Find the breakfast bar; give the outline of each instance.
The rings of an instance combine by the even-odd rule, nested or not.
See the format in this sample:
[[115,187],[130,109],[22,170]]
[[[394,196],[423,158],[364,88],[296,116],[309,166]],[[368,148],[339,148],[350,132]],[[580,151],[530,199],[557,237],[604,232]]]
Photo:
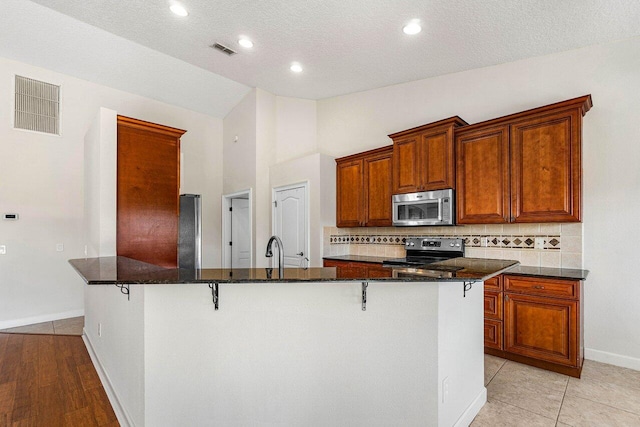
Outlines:
[[342,278],[335,268],[286,269],[280,278],[277,269],[168,269],[122,257],[72,259],[70,263],[85,281],[85,341],[115,409],[132,425],[397,425],[445,426],[468,425],[487,400],[483,379],[483,281],[518,264],[514,261],[459,258],[429,265],[429,269],[389,268],[388,278]]

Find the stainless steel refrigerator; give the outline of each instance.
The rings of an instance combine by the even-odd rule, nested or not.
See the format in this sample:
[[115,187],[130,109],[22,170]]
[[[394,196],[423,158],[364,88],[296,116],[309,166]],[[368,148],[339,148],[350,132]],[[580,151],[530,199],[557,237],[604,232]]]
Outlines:
[[178,266],[182,269],[191,269],[193,270],[201,268],[201,199],[200,195],[188,194],[182,194],[180,198],[179,233],[178,250]]

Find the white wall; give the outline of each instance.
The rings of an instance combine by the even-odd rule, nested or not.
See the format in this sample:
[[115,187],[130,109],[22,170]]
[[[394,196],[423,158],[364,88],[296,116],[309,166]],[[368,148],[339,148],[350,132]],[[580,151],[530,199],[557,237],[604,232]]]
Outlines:
[[276,158],[276,163],[280,163],[289,160],[313,154],[317,152],[317,120],[316,101],[294,98],[277,96],[276,99],[277,121],[276,137],[277,141]]
[[[263,255],[267,242],[272,233],[272,225],[271,188],[278,186],[291,184],[309,180],[320,183],[320,161],[334,171],[333,161],[322,157],[316,157],[311,168],[303,173],[300,168],[309,165],[307,155],[316,152],[316,116],[315,101],[302,100],[293,98],[279,97],[260,89],[254,89],[224,118],[223,187],[224,195],[254,188],[252,228],[254,239],[253,245],[254,267],[267,267],[271,261]],[[335,201],[331,213],[327,213],[329,208],[324,207],[322,217],[319,210],[313,213],[310,242],[316,257],[312,262],[318,265],[322,242],[322,229],[314,229],[315,224],[333,223],[331,215],[335,216]],[[310,191],[310,197],[315,201],[311,204],[319,209],[320,185],[316,183]],[[331,182],[326,180],[326,185],[331,186]],[[234,136],[238,136],[237,143]]]
[[636,224],[640,211],[640,143],[640,127],[637,122],[640,109],[640,45],[640,37],[628,40],[443,76],[319,101],[318,106],[318,146],[320,151],[336,157],[390,144],[387,134],[455,115],[473,123],[591,93],[595,107],[584,117],[583,147],[584,193],[584,267],[591,272],[585,284],[585,341],[587,357],[640,369],[640,312],[636,304],[640,297],[640,287],[635,286],[637,257],[637,243],[640,239],[640,228]]
[[[105,107],[120,114],[187,130],[181,145],[185,163],[182,192],[203,194],[203,264],[209,267],[220,266],[220,207],[222,155],[222,120],[22,63],[0,58],[0,113],[0,213],[19,213],[19,221],[0,221],[0,245],[7,245],[7,254],[0,256],[0,328],[4,328],[78,315],[83,313],[82,281],[66,261],[84,256],[84,205],[83,201],[84,139],[100,108]],[[12,129],[13,89],[14,74],[61,85],[62,137]],[[64,243],[64,252],[55,251],[57,243]]]

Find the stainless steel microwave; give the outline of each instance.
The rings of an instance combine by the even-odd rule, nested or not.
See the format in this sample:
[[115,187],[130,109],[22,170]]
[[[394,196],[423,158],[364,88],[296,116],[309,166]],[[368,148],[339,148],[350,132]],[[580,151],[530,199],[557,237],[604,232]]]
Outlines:
[[393,226],[426,226],[453,225],[455,217],[454,202],[454,193],[453,189],[442,190],[413,193],[394,195],[392,196],[393,216]]

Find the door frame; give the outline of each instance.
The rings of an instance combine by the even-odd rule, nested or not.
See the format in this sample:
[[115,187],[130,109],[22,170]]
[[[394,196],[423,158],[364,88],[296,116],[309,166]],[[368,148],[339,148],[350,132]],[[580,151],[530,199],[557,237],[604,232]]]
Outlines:
[[250,260],[250,268],[254,268],[254,254],[253,248],[254,244],[253,237],[253,189],[251,188],[244,190],[224,195],[222,195],[222,201],[221,205],[222,213],[222,231],[221,246],[222,268],[230,268],[232,257],[231,248],[228,244],[231,238],[231,222],[230,217],[228,214],[232,199],[248,199],[249,219],[250,226],[249,229],[249,237],[251,241]]
[[279,191],[283,191],[298,188],[305,188],[305,202],[306,206],[305,213],[305,220],[306,246],[305,250],[308,260],[307,267],[311,266],[310,245],[311,247],[310,236],[311,236],[310,229],[310,198],[309,189],[310,185],[309,180],[305,180],[296,183],[274,187],[272,187],[272,199],[271,204],[272,210],[271,214],[272,218],[271,235],[275,235],[276,225],[276,208],[275,204],[276,198],[276,193]]

